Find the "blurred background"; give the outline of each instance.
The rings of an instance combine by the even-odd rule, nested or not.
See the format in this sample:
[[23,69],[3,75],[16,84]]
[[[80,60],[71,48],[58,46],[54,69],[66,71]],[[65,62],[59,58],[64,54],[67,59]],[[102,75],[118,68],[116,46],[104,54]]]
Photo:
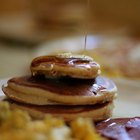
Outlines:
[[[91,56],[100,63],[104,74],[115,77],[124,77],[134,79],[140,79],[140,15],[139,17],[140,9],[140,1],[136,0],[120,0],[116,1],[108,0],[104,1],[100,0],[11,0],[0,0],[0,78],[5,78],[19,75],[28,74],[31,60],[35,57],[47,54],[53,54],[63,52],[69,52],[86,54]],[[86,51],[84,51],[84,39],[87,34],[87,44]]]

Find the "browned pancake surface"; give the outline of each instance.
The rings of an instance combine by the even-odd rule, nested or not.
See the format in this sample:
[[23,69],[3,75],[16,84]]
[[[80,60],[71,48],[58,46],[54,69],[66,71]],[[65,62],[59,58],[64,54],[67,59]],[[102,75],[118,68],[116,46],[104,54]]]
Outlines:
[[96,62],[90,57],[82,55],[63,54],[62,54],[59,55],[41,56],[34,59],[33,60],[31,63],[31,67],[30,65],[31,71],[33,76],[39,75],[43,75],[47,77],[63,77],[67,76],[75,78],[86,79],[92,79],[96,77],[96,76],[100,74],[100,65]]
[[105,91],[110,92],[116,88],[115,84],[110,80],[103,77],[99,76],[94,80],[88,80],[70,79],[47,79],[39,77],[23,76],[25,77],[14,78],[8,81],[8,83],[14,83],[18,85],[30,87],[33,87],[43,89],[51,92],[55,94],[58,94],[68,96],[70,95],[75,96],[79,95],[80,96],[98,96],[98,93],[101,94]]
[[40,65],[41,64],[45,66],[45,67],[49,67],[49,64],[53,64],[54,63],[61,66],[71,67],[82,66],[80,67],[90,68],[92,66],[97,66],[98,64],[94,61],[93,60],[86,57],[81,57],[83,58],[79,57],[80,58],[76,57],[61,57],[61,55],[59,56],[60,55],[56,55],[52,56],[42,56],[34,59],[31,64],[31,67],[35,67]]
[[69,114],[78,113],[87,112],[93,110],[97,110],[106,106],[109,105],[109,102],[103,103],[104,104],[88,105],[74,105],[76,106],[70,105],[44,105],[40,106],[34,105],[25,104],[23,103],[15,102],[9,99],[5,99],[5,101],[7,101],[11,104],[15,104],[19,106],[21,106],[35,110],[39,111],[43,113],[58,114]]
[[102,104],[92,105],[78,105],[72,106],[68,105],[46,105],[42,106],[32,105],[15,102],[9,99],[6,99],[10,104],[11,109],[20,109],[26,111],[30,114],[32,118],[37,119],[42,119],[47,115],[49,114],[56,117],[60,117],[64,119],[66,121],[70,121],[77,118],[82,117],[90,118],[97,122],[98,121],[104,120],[112,116],[112,110],[114,106],[112,102],[107,102]]
[[85,58],[83,57],[84,58],[78,57],[80,58],[76,57],[65,57],[65,58],[58,55],[59,56],[55,55],[53,56],[42,56],[34,59],[31,64],[31,67],[34,67],[40,65],[42,63],[44,63],[44,67],[45,66],[47,67],[48,65],[46,64],[50,63],[50,64],[54,63],[58,65],[62,65],[67,67],[70,66],[75,66],[77,65],[85,67],[89,67],[90,65],[93,66],[98,64],[93,61],[93,60],[86,57]]

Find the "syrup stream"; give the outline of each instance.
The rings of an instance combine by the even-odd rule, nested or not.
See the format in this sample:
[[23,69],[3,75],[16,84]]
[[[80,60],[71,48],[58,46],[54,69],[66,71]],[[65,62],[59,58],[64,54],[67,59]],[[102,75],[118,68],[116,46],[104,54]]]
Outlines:
[[[87,31],[86,31],[84,43],[84,55],[86,53],[87,47],[88,35]],[[88,11],[90,7],[90,0],[87,0],[87,5],[86,9],[88,14],[89,14]],[[86,25],[86,27],[88,27],[88,23]],[[87,23],[88,21],[88,20],[87,18]],[[87,17],[88,17],[88,16],[87,15]]]
[[87,35],[85,35],[85,39],[84,46],[84,52],[86,52],[87,44]]

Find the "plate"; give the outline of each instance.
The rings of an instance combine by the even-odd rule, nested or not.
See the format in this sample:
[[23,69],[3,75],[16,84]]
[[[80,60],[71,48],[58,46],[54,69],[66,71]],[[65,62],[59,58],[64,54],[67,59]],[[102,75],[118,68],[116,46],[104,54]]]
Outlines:
[[114,115],[112,116],[117,117],[131,117],[140,116],[140,82],[138,81],[129,80],[121,78],[117,79],[113,79],[113,80],[116,84],[118,89],[118,96],[116,100],[115,99],[115,104]]
[[[119,78],[121,79],[113,79],[113,82],[114,80],[116,84],[118,89],[118,96],[116,100],[115,101],[115,106],[113,114],[113,118],[120,117],[131,117],[140,116],[140,82]],[[6,79],[1,79],[0,82],[0,87],[7,82],[8,78]],[[0,97],[4,96],[4,95],[1,89],[0,90]]]

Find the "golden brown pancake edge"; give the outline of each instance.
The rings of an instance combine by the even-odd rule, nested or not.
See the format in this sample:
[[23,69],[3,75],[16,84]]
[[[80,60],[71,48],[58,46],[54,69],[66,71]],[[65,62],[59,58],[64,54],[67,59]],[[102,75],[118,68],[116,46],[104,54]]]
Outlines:
[[53,105],[47,105],[41,106],[31,105],[15,102],[11,100],[8,99],[4,100],[9,102],[12,109],[20,109],[28,112],[33,118],[38,119],[42,119],[47,115],[51,115],[56,117],[60,117],[64,119],[66,121],[70,121],[76,118],[81,117],[92,118],[94,122],[95,121],[98,121],[106,119],[112,116],[112,110],[114,106],[112,102],[105,103],[100,105],[101,104],[95,105],[82,105],[75,106]]
[[33,76],[38,75],[43,75],[51,77],[58,77],[67,76],[75,78],[86,79],[90,79],[94,78],[100,74],[100,65],[91,58],[87,56],[81,55],[63,54],[58,55],[42,56],[41,56],[34,59],[33,60],[31,63],[30,68]]
[[[7,96],[8,96],[14,100],[14,97],[20,95],[24,95],[23,99],[19,99],[19,100],[23,101],[25,96],[26,100],[28,98],[32,100],[32,98],[36,98],[36,101],[32,102],[32,104],[40,104],[42,101],[42,105],[48,104],[48,100],[54,102],[65,104],[93,104],[100,103],[108,101],[112,101],[116,96],[116,92],[117,90],[115,84],[110,80],[103,77],[99,76],[95,80],[73,80],[71,81],[67,79],[67,81],[57,81],[54,79],[37,79],[34,77],[29,76],[25,76],[23,77],[13,78],[8,81],[8,85],[7,87],[3,87],[3,90]],[[5,92],[5,88],[11,89],[11,92],[9,89],[9,92]],[[40,98],[40,103],[38,103],[37,97],[39,100]],[[15,94],[12,93],[12,90],[15,91]],[[30,100],[29,102],[26,103],[30,103]]]

